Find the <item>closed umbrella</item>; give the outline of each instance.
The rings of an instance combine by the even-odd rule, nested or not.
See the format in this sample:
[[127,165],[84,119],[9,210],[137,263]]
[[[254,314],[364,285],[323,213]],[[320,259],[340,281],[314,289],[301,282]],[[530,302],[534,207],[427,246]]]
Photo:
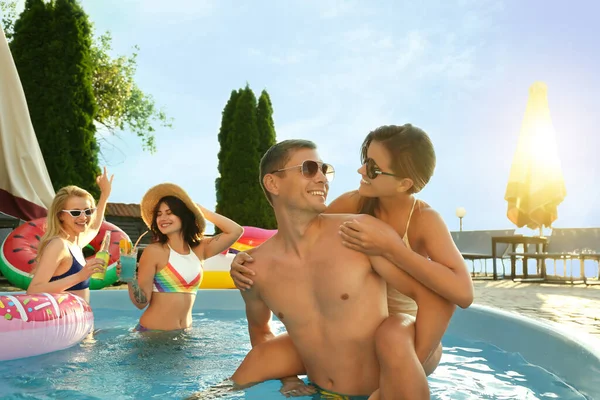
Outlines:
[[30,118],[25,96],[4,32],[0,26],[0,211],[23,220],[30,220],[45,216],[54,196],[54,192]]
[[513,160],[505,196],[508,206],[507,217],[518,227],[526,226],[532,229],[540,229],[540,234],[543,226],[549,227],[558,217],[557,207],[564,199],[566,195],[566,190],[557,146],[547,98],[547,85],[542,82],[536,82],[529,88],[529,97],[519,137],[516,151]]

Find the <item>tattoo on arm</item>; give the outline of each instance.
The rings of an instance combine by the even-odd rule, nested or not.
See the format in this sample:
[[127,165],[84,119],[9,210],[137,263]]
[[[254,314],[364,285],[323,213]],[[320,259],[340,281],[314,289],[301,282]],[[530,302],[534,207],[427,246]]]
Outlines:
[[219,240],[222,235],[223,234],[219,234],[217,235],[213,237],[212,237],[211,241],[215,241],[215,242]]
[[148,301],[146,296],[142,289],[139,286],[137,281],[133,279],[132,286],[134,297],[137,303],[140,304],[146,304]]

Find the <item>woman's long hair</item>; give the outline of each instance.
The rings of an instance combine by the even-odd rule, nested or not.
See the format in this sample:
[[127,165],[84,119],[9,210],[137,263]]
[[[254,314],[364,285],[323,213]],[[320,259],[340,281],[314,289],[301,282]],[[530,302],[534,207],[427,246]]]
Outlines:
[[[48,212],[45,227],[45,232],[40,241],[36,261],[39,261],[43,252],[49,241],[56,237],[60,237],[62,234],[66,234],[62,226],[59,216],[65,208],[67,201],[72,197],[80,197],[90,200],[91,208],[95,208],[95,201],[91,194],[85,190],[76,186],[72,185],[61,188],[56,194]],[[94,214],[91,219],[96,217]]]
[[182,200],[174,196],[165,196],[158,201],[153,211],[151,230],[154,236],[154,240],[162,244],[167,243],[168,237],[160,231],[157,222],[157,214],[162,203],[166,203],[173,214],[180,218],[182,226],[181,228],[184,241],[191,247],[193,248],[200,244],[203,237],[203,235],[196,221],[196,216],[185,204]]
[[[367,135],[361,147],[361,163],[365,164],[369,146],[374,141],[382,144],[390,154],[392,160],[391,169],[400,179],[408,178],[413,181],[413,185],[406,193],[411,194],[417,193],[422,190],[432,177],[436,164],[436,157],[433,145],[428,135],[422,130],[410,124],[399,126],[392,125],[379,127]],[[360,207],[360,213],[367,214],[374,216],[379,203],[378,198],[366,198],[362,197]]]

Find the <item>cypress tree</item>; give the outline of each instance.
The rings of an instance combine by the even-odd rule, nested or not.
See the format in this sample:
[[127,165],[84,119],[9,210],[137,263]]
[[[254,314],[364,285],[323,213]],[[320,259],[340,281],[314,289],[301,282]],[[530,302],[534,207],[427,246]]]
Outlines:
[[262,193],[258,180],[259,165],[261,156],[258,151],[258,132],[256,112],[257,104],[256,98],[250,87],[246,86],[239,94],[235,108],[232,129],[227,136],[229,145],[223,169],[224,173],[221,177],[222,192],[221,193],[223,214],[242,225],[261,227],[261,214],[259,210],[259,203]]
[[[263,90],[259,98],[257,112],[258,138],[258,151],[261,158],[267,150],[276,143],[276,134],[274,126],[274,122],[272,116],[273,112],[271,100],[266,90]],[[277,227],[274,211],[264,195],[260,196],[259,208],[262,215],[262,222],[261,226],[265,228],[272,229]]]
[[266,228],[276,228],[276,222],[272,208],[265,198],[259,180],[260,161],[264,153],[276,142],[274,124],[272,116],[273,111],[271,101],[267,92],[263,91],[258,102],[252,90],[247,84],[245,88],[233,91],[223,111],[221,126],[218,136],[220,147],[218,155],[219,164],[218,168],[220,176],[216,180],[217,212],[234,220],[242,225]]
[[98,146],[95,139],[95,128],[93,123],[96,107],[92,93],[90,55],[91,31],[87,17],[75,0],[59,0],[47,4],[41,0],[26,0],[24,11],[16,22],[11,49],[25,93],[32,122],[55,191],[66,185],[74,184],[83,187],[97,197],[99,193],[95,180],[98,173]]
[[73,161],[68,155],[69,142],[63,132],[54,132],[51,126],[56,123],[54,116],[60,111],[56,101],[56,92],[60,87],[54,84],[55,72],[50,63],[52,57],[50,51],[53,39],[53,23],[52,9],[50,4],[46,4],[41,0],[27,0],[24,10],[15,24],[15,31],[10,47],[20,78],[26,98],[31,119],[43,157],[55,190],[70,183],[70,175],[73,170]]
[[56,131],[62,129],[70,145],[68,149],[68,156],[73,160],[75,172],[72,177],[72,183],[86,189],[98,198],[99,192],[95,182],[100,170],[98,166],[98,157],[99,147],[95,138],[96,129],[94,123],[97,107],[93,92],[92,82],[93,70],[91,55],[92,33],[90,23],[86,14],[76,0],[56,0],[54,11],[54,30],[55,34],[53,44],[58,45],[52,52],[55,63],[57,82],[60,86],[61,92],[58,97],[61,113],[56,115]]
[[218,134],[218,140],[220,147],[218,155],[218,167],[219,177],[215,180],[216,197],[217,203],[216,208],[216,212],[223,215],[223,199],[222,194],[224,190],[221,178],[228,173],[226,161],[228,153],[231,147],[230,142],[231,133],[233,129],[234,115],[236,109],[236,105],[241,91],[233,90],[227,103],[222,113],[222,120],[220,130]]

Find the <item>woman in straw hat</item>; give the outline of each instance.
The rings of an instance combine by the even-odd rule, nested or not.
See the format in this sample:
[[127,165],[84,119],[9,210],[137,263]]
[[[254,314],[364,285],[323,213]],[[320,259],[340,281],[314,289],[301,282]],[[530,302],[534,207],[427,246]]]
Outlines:
[[109,177],[105,166],[102,176],[97,177],[96,181],[101,191],[99,202],[95,206],[95,200],[89,192],[77,186],[67,186],[58,190],[48,211],[46,222],[45,233],[41,238],[36,259],[37,263],[32,280],[27,290],[28,294],[45,292],[52,293],[67,291],[89,301],[90,278],[93,273],[102,271],[105,266],[103,261],[96,258],[86,261],[82,249],[90,243],[98,233],[102,223],[108,199],[111,192],[113,176]]
[[[181,187],[170,183],[164,183],[153,187],[145,194],[140,204],[142,218],[153,234],[155,242],[145,248],[140,260],[136,279],[128,284],[131,301],[140,309],[148,307],[142,315],[136,331],[157,330],[167,331],[185,329],[193,325],[191,312],[197,290],[202,280],[202,265],[203,261],[220,253],[230,247],[243,234],[243,228],[232,220],[197,205]],[[204,238],[205,218],[221,230],[221,234],[208,238]]]

